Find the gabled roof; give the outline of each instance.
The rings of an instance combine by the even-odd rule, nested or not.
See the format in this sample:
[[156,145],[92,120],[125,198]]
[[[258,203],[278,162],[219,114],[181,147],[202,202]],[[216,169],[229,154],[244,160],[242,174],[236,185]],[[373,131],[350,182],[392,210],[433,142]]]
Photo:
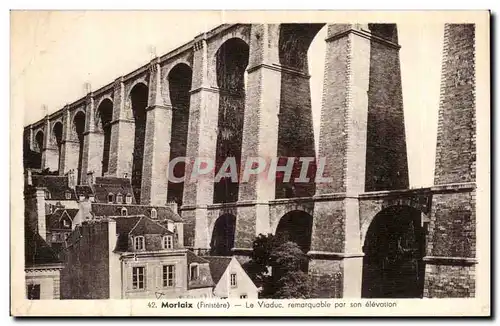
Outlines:
[[128,247],[128,243],[129,235],[142,235],[151,234],[172,235],[173,233],[163,226],[147,217],[143,216],[118,216],[113,218],[116,222],[116,230],[118,238],[116,246],[114,251],[119,252],[127,252],[129,248]]
[[[32,175],[32,187],[46,187],[50,194],[50,200],[72,200],[76,200],[75,192],[68,186],[68,176],[44,175]],[[68,199],[66,197],[66,192],[70,193],[71,197]]]
[[52,249],[39,234],[30,229],[29,227],[25,226],[25,266],[28,267],[39,265],[56,264],[61,263],[60,259],[58,258],[56,254]]
[[54,229],[61,229],[60,225],[60,221],[63,216],[68,216],[72,222],[79,210],[77,209],[72,209],[58,208],[51,214],[47,214],[46,217],[46,226],[47,230]]
[[130,232],[137,224],[142,218],[142,216],[132,216],[130,217],[117,217],[113,218],[116,222],[117,242],[114,251],[119,252],[128,252],[128,236]]
[[116,195],[120,193],[123,197],[123,201],[125,201],[126,195],[129,194],[132,196],[132,203],[135,204],[136,202],[133,191],[130,179],[126,178],[106,177],[96,177],[93,187],[95,196],[97,201],[103,203],[108,203],[108,196],[111,192],[114,196],[114,200],[116,201]]
[[121,209],[125,206],[128,215],[143,215],[151,218],[151,212],[152,208],[156,209],[157,213],[157,221],[170,220],[174,222],[183,222],[182,218],[176,213],[171,210],[170,207],[160,206],[139,205],[133,204],[128,205],[124,204],[123,205],[119,204],[92,203],[91,208],[91,212],[96,216],[121,216]]
[[222,277],[224,273],[229,265],[233,257],[219,256],[206,256],[208,257],[204,257],[204,259],[208,260],[213,281],[217,284]]
[[173,233],[163,226],[149,218],[145,217],[139,220],[139,221],[128,234],[133,235],[157,234],[163,235],[168,234],[172,235]]

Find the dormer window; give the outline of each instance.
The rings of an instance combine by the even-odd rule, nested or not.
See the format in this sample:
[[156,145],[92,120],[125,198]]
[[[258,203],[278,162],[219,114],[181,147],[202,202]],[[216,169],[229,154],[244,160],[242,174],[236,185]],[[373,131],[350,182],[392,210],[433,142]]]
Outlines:
[[127,194],[126,197],[126,204],[131,204],[132,202],[132,196],[131,194]]
[[163,249],[173,249],[173,237],[170,235],[168,235],[163,237]]
[[121,204],[123,203],[123,197],[121,193],[118,193],[116,197],[116,203]]
[[[66,191],[65,194],[65,198],[68,200],[72,199],[71,198],[71,193],[70,191]],[[80,200],[82,200],[81,197]]]
[[190,267],[190,281],[195,281],[197,280],[199,276],[199,272],[198,265],[196,264],[191,264]]
[[47,191],[49,190],[45,191],[45,199],[51,199],[51,195],[49,191]]
[[113,203],[114,201],[114,197],[113,193],[109,193],[108,196],[108,203]]
[[153,219],[157,219],[157,210],[154,208],[152,208],[151,211],[151,218]]
[[128,214],[128,212],[126,208],[124,207],[122,207],[121,212],[121,216],[127,216]]
[[140,250],[144,250],[145,248],[145,240],[143,236],[137,236],[135,237],[134,238],[134,249],[138,251]]

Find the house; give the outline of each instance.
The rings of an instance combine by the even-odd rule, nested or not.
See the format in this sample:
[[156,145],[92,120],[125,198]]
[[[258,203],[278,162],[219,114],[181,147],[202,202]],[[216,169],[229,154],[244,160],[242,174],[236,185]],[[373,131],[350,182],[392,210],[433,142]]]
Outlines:
[[79,222],[67,240],[64,256],[65,267],[61,274],[61,299],[124,299],[147,298],[153,299],[168,298],[211,298],[214,286],[210,271],[209,262],[197,256],[184,247],[180,233],[183,228],[175,228],[175,223],[170,225],[164,218],[164,214],[158,214],[156,219],[143,215],[98,216],[96,212],[104,213],[98,207],[91,204],[93,217]]
[[207,256],[202,258],[210,262],[209,263],[212,278],[215,284],[214,293],[215,297],[224,298],[251,299],[258,299],[258,289],[245,271],[235,257],[217,256]]
[[78,212],[78,209],[67,209],[62,206],[54,206],[54,210],[48,214],[45,215],[46,223],[46,241],[53,249],[57,253],[63,249],[65,240],[69,235],[72,231],[73,220]]
[[25,270],[26,292],[26,298],[31,300],[44,299],[60,299],[60,272],[63,268],[63,264],[52,249],[44,240],[41,236],[26,225],[25,228]]

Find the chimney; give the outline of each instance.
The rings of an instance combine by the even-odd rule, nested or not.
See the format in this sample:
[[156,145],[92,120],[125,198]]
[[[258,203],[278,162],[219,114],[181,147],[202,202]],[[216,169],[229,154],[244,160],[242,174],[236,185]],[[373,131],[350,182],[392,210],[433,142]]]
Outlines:
[[31,186],[33,185],[32,178],[32,172],[29,168],[27,171],[27,185]]
[[75,189],[76,183],[75,174],[73,169],[71,169],[68,173],[68,187],[72,189]]
[[87,183],[90,187],[91,186],[94,184],[94,173],[93,171],[89,171],[87,174]]
[[87,94],[91,92],[91,84],[89,82],[85,82],[83,86],[85,94]]
[[46,240],[46,214],[45,199],[45,195],[46,189],[44,188],[37,188],[35,192],[36,218],[36,230],[43,239]]
[[81,224],[83,222],[92,218],[91,209],[91,204],[90,200],[86,199],[78,203],[79,210],[75,217],[73,221],[72,229],[74,230],[76,226]]
[[174,213],[178,214],[178,206],[177,202],[173,201],[168,201],[170,202],[167,202],[166,206],[170,208]]

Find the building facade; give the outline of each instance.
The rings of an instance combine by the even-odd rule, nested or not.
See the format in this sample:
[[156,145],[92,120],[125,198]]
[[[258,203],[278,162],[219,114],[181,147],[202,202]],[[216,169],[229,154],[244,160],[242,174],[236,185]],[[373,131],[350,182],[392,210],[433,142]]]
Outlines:
[[[56,171],[61,176],[74,174],[78,185],[85,183],[89,173],[96,176],[129,179],[131,187],[126,193],[104,192],[109,202],[132,195],[137,204],[155,206],[175,202],[184,221],[183,246],[218,254],[248,255],[257,234],[281,233],[297,243],[310,258],[309,271],[325,297],[471,297],[475,295],[476,236],[475,231],[476,152],[475,135],[475,26],[471,24],[445,24],[441,96],[434,186],[409,190],[407,155],[397,25],[393,24],[364,24],[243,24],[223,25],[197,36],[193,40],[96,90],[25,128],[26,158],[40,156],[41,168]],[[307,50],[321,28],[327,28],[325,70],[318,153],[314,148]],[[240,166],[252,165],[255,157],[278,161],[281,168],[285,163],[281,158],[292,157],[292,181],[285,182],[278,170],[275,179],[255,176],[245,181],[224,177],[215,183],[215,172],[230,157]],[[212,161],[215,167],[196,182],[168,182],[169,161],[187,156],[186,164],[176,165],[175,176],[192,176],[192,161],[202,158]],[[311,178],[306,182],[295,182],[305,164],[304,157],[312,158],[305,174],[312,177],[321,165],[327,183]]]

